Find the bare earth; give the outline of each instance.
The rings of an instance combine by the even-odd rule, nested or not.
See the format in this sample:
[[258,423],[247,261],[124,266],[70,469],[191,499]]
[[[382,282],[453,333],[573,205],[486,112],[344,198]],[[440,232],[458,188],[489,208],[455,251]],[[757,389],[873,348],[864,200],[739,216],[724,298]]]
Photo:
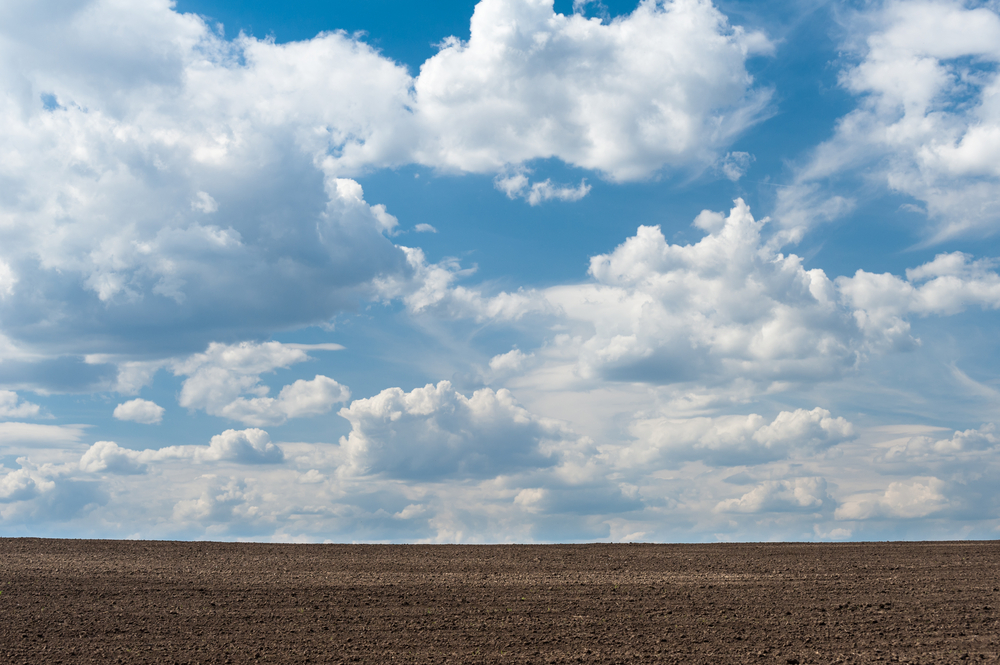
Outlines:
[[15,539],[0,539],[0,663],[181,663],[434,662],[473,663],[655,662],[674,663],[996,662],[1000,657],[1000,542],[841,544],[458,546],[301,545]]

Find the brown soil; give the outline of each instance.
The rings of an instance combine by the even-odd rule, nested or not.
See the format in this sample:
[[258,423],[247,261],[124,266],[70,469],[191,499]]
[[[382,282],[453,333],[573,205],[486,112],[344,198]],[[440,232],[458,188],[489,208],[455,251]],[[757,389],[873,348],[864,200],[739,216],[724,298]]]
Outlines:
[[1000,543],[466,546],[296,545],[16,539],[0,539],[0,663],[95,663],[518,662],[813,663],[894,661],[920,663],[997,662],[1000,649]]

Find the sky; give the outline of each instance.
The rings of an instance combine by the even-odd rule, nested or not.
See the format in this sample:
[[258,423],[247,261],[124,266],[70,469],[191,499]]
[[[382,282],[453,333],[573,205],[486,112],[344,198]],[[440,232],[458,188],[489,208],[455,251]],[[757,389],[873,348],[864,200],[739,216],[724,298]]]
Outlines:
[[395,1],[5,0],[0,15],[0,536],[299,542],[666,542],[992,539],[1000,537],[1000,355],[996,334],[1000,304],[1000,12],[998,2],[928,2],[483,0],[425,4]]

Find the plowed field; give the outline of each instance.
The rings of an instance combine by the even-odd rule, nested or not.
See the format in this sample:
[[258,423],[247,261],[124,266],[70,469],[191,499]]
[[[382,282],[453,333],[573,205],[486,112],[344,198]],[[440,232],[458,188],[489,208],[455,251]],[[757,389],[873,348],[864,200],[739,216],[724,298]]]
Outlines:
[[1000,651],[1000,543],[771,544],[474,546],[293,545],[123,541],[0,539],[0,663],[324,663],[328,662],[471,663],[667,662],[680,663],[996,662]]

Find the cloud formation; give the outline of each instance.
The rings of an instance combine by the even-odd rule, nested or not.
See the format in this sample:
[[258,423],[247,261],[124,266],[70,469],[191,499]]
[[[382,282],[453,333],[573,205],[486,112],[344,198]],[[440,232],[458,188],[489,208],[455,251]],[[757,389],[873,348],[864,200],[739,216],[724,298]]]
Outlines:
[[1000,308],[1000,279],[993,261],[960,253],[942,254],[900,276],[859,271],[832,279],[820,268],[806,269],[800,256],[782,253],[764,234],[767,219],[757,221],[741,198],[727,214],[704,210],[692,224],[706,235],[697,242],[685,245],[668,243],[660,227],[644,226],[613,251],[590,258],[590,282],[490,295],[456,283],[471,273],[454,260],[429,265],[420,250],[406,250],[415,278],[403,284],[388,282],[379,285],[384,295],[402,299],[413,313],[507,324],[536,316],[561,330],[537,353],[551,365],[572,359],[573,375],[581,380],[720,386],[736,381],[771,385],[834,380],[855,369],[870,356],[914,349],[920,341],[911,334],[911,318],[952,315],[974,306],[988,310]]
[[766,481],[740,497],[721,501],[714,509],[719,512],[730,513],[805,512],[829,511],[836,503],[828,493],[826,479],[817,477],[809,477],[780,481]]
[[431,480],[490,477],[522,470],[542,468],[555,464],[553,448],[566,441],[575,441],[576,437],[558,422],[533,415],[518,404],[508,390],[480,389],[468,398],[453,389],[447,380],[406,393],[398,388],[386,389],[374,397],[356,400],[339,414],[351,423],[352,431],[339,441],[347,456],[347,472],[354,474],[379,474],[395,478]]
[[674,465],[687,461],[700,460],[714,466],[739,466],[785,459],[793,453],[817,454],[832,446],[855,437],[854,426],[842,417],[833,418],[829,411],[818,407],[810,411],[802,409],[781,412],[769,423],[761,415],[708,417],[689,419],[653,418],[636,420],[629,428],[638,443],[624,450],[621,462],[635,467],[652,463]]
[[615,181],[645,178],[664,166],[706,166],[716,159],[716,152],[763,115],[770,94],[754,88],[744,63],[750,55],[772,52],[772,45],[763,34],[734,27],[711,3],[700,0],[643,0],[633,12],[607,23],[578,14],[554,14],[552,0],[482,0],[472,16],[470,41],[446,40],[440,52],[423,64],[414,85],[418,115],[427,137],[415,151],[419,162],[475,172],[495,172],[539,158],[556,157],[569,164],[598,171]]
[[186,376],[177,402],[182,406],[191,409],[204,409],[207,413],[252,425],[262,426],[282,423],[291,418],[315,416],[328,412],[334,404],[349,401],[351,391],[327,376],[317,375],[311,380],[300,379],[282,388],[277,397],[269,397],[270,388],[260,383],[260,375],[310,359],[303,347],[272,342],[262,344],[242,343],[236,345],[210,344],[206,351],[176,362],[171,366],[175,375]]
[[161,422],[165,409],[154,402],[142,399],[134,399],[118,405],[114,410],[113,415],[116,419],[136,422],[143,424],[157,424]]
[[41,408],[37,405],[19,398],[16,392],[5,390],[0,390],[0,418],[29,418],[38,416]]
[[584,180],[576,187],[553,184],[550,178],[543,181],[531,183],[525,172],[520,171],[512,174],[507,174],[497,177],[494,182],[497,189],[505,193],[510,199],[523,198],[532,206],[551,200],[558,200],[570,202],[580,200],[588,194],[591,188]]
[[891,482],[883,493],[864,494],[851,497],[836,509],[836,518],[840,520],[858,520],[894,518],[910,519],[925,517],[942,511],[950,507],[950,502],[946,494],[948,483],[935,477],[915,477],[910,480]]
[[[648,177],[660,167],[711,164],[716,151],[760,117],[768,94],[753,90],[744,60],[771,47],[765,36],[730,26],[724,16],[704,0],[644,1],[632,14],[609,23],[556,14],[546,0],[486,0],[477,7],[468,44],[451,40],[413,76],[355,36],[330,31],[307,41],[281,44],[244,35],[227,42],[194,14],[177,14],[166,0],[139,0],[123,3],[77,0],[53,13],[37,3],[15,0],[0,10],[0,24],[7,27],[0,51],[0,80],[11,93],[0,100],[6,155],[0,174],[6,194],[0,204],[0,314],[8,337],[49,354],[174,353],[323,321],[371,295],[372,279],[408,279],[406,256],[388,240],[398,222],[382,205],[369,205],[353,176],[375,167],[417,163],[447,169],[497,173],[538,158],[555,157],[618,180]],[[563,187],[546,180],[506,190],[536,204],[550,199],[577,200],[589,186]]]
[[122,448],[112,441],[98,441],[88,448],[79,461],[80,470],[89,473],[140,474],[148,471],[148,464],[168,460],[184,460],[195,463],[228,462],[239,464],[280,464],[285,459],[282,450],[272,442],[267,432],[254,428],[242,430],[227,430],[213,437],[208,446],[186,445],[139,451]]
[[921,462],[946,459],[966,454],[981,453],[994,450],[1000,445],[1000,441],[995,424],[987,423],[979,428],[957,431],[950,438],[940,439],[925,435],[911,437],[889,448],[883,455],[883,460],[887,462]]
[[8,196],[0,204],[0,219],[21,221],[0,225],[5,296],[0,303],[5,335],[50,353],[162,353],[201,347],[214,339],[247,338],[282,327],[322,321],[355,302],[373,277],[405,268],[404,256],[383,235],[395,222],[382,206],[367,205],[359,185],[318,163],[328,151],[375,150],[371,124],[392,126],[408,99],[406,71],[345,34],[329,33],[307,42],[284,45],[242,37],[231,43],[221,39],[199,17],[174,13],[167,1],[116,3],[79,0],[54,13],[28,2],[5,3],[0,79],[13,93],[0,100],[8,156],[0,170]]
[[928,236],[937,242],[958,235],[989,236],[997,231],[1000,217],[1000,171],[993,156],[1000,147],[1000,105],[996,102],[1000,84],[1000,17],[995,6],[971,6],[958,2],[934,0],[914,2],[888,1],[874,10],[854,15],[845,49],[856,61],[843,70],[839,83],[858,98],[858,107],[839,120],[833,137],[819,146],[797,175],[796,186],[780,192],[776,217],[790,229],[793,240],[817,222],[839,216],[851,208],[851,199],[828,186],[863,171],[875,185],[913,198],[929,222]]

